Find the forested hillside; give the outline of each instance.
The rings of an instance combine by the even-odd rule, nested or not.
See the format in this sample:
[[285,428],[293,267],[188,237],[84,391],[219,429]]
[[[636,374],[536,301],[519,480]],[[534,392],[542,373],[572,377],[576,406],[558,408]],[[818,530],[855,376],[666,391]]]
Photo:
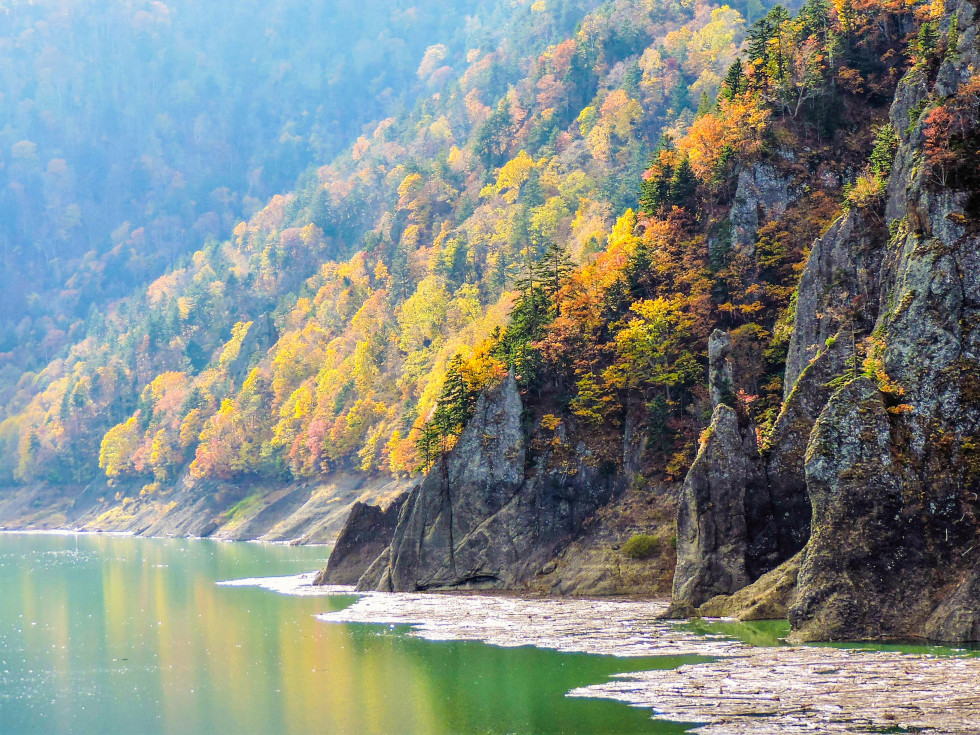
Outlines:
[[[625,439],[644,437],[634,480],[657,482],[683,479],[703,441],[715,403],[728,403],[764,449],[787,391],[784,377],[801,271],[811,245],[842,212],[880,205],[900,133],[886,120],[898,79],[910,68],[933,69],[957,44],[938,28],[943,4],[808,0],[799,8],[625,0],[596,4],[546,1],[475,11],[462,27],[490,30],[469,35],[457,29],[419,53],[411,84],[413,99],[400,110],[366,109],[367,123],[335,160],[305,169],[294,189],[271,198],[223,239],[214,238],[132,295],[110,301],[64,333],[65,353],[9,381],[0,433],[0,482],[11,486],[114,485],[104,498],[128,509],[181,502],[174,485],[314,482],[339,471],[403,477],[423,472],[456,442],[482,390],[513,371],[526,401],[532,451],[571,471],[585,454],[596,468],[619,471]],[[726,380],[708,386],[709,335],[718,327],[728,333]],[[950,155],[955,126],[930,117],[930,151]],[[311,157],[318,127],[310,121],[290,154],[264,150],[256,156]],[[864,325],[854,329],[855,363],[875,360],[875,342]],[[862,294],[850,292],[834,308],[857,325]],[[939,115],[925,102],[917,114]]]
[[[449,48],[436,44],[420,55],[415,75],[425,87],[411,110],[370,125],[345,154],[329,165],[307,171],[295,192],[275,197],[224,241],[214,241],[137,295],[116,301],[75,328],[69,353],[8,391],[3,475],[8,482],[85,482],[100,473],[170,481],[190,462],[192,475],[302,477],[328,472],[339,463],[405,474],[420,468],[417,435],[441,386],[445,367],[456,352],[487,354],[479,381],[500,369],[486,339],[508,320],[515,278],[552,245],[584,260],[601,250],[616,218],[635,201],[642,170],[665,125],[685,126],[705,99],[713,99],[744,35],[745,20],[736,9],[620,3],[589,12],[586,5],[536,3],[515,9],[493,44],[473,42],[460,75],[453,72]],[[488,16],[470,25],[490,25]]]
[[85,321],[103,319],[107,304],[144,287],[212,238],[227,239],[237,222],[261,209],[272,195],[292,189],[298,175],[312,165],[327,163],[347,147],[365,124],[411,106],[429,82],[415,73],[428,46],[442,43],[440,75],[463,68],[467,49],[496,38],[498,21],[508,10],[503,3],[476,0],[453,3],[330,2],[313,5],[286,0],[234,2],[91,0],[70,2],[7,2],[0,11],[0,254],[0,372],[4,384],[17,379],[15,370],[37,370],[82,336]]

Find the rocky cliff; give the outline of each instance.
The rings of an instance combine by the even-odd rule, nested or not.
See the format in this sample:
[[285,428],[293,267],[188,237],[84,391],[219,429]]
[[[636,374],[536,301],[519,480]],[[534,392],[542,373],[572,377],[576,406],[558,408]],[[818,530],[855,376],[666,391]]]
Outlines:
[[[477,403],[474,415],[452,450],[436,463],[419,486],[410,492],[400,510],[390,541],[356,583],[363,590],[413,591],[438,589],[515,588],[523,586],[537,574],[554,572],[553,557],[581,531],[585,521],[624,487],[619,474],[603,472],[590,464],[588,453],[583,451],[576,468],[553,468],[547,451],[531,459],[524,424],[524,407],[514,376],[508,376],[500,385],[482,394]],[[350,517],[340,539],[355,538],[367,512],[363,508]],[[377,522],[371,544],[384,537]]]
[[[980,465],[976,458],[980,420],[980,248],[975,207],[977,98],[974,70],[980,62],[973,5],[949,2],[938,30],[946,34],[955,22],[957,44],[938,65],[918,64],[900,81],[889,119],[900,140],[883,201],[852,208],[815,242],[801,278],[786,367],[784,405],[761,455],[740,440],[734,413],[719,407],[698,458],[687,478],[679,517],[678,562],[674,583],[675,611],[703,605],[712,595],[738,593],[747,601],[760,599],[752,588],[773,584],[765,577],[750,588],[745,584],[806,548],[787,570],[799,569],[796,589],[770,610],[775,615],[789,610],[796,640],[917,638],[957,642],[980,640],[980,604],[978,522],[980,515]],[[930,111],[940,108],[959,118],[959,129],[951,137],[969,157],[956,163],[934,158],[937,130],[929,128]],[[701,612],[732,612],[736,598],[717,598]]]
[[[980,57],[973,5],[949,0],[912,52],[914,62],[895,87],[887,126],[894,142],[878,151],[877,171],[861,197],[847,197],[843,212],[829,227],[801,228],[811,243],[790,310],[791,336],[779,357],[746,357],[746,333],[734,319],[703,337],[709,364],[705,397],[689,407],[701,427],[712,416],[681,488],[660,487],[656,508],[677,507],[672,614],[734,615],[748,619],[789,616],[797,639],[922,638],[953,642],[980,640],[980,224]],[[538,448],[513,377],[480,398],[475,416],[450,454],[439,461],[404,503],[390,541],[357,583],[361,589],[406,590],[477,588],[528,588],[553,592],[589,591],[563,577],[589,578],[604,592],[629,592],[622,575],[610,573],[621,540],[602,523],[657,523],[655,515],[634,512],[642,503],[643,433],[628,404],[614,422],[626,440],[621,463],[609,470],[579,443],[575,466],[554,464],[548,450]],[[748,264],[739,283],[747,291],[764,287],[762,261],[771,257],[774,226],[790,239],[812,197],[806,181],[822,164],[803,148],[741,163],[727,213],[703,242],[713,257],[728,249]],[[768,415],[751,409],[765,360],[778,360],[785,370],[765,387],[773,398]],[[894,21],[903,35],[912,28],[910,14]],[[659,588],[634,576],[631,583],[648,592]],[[932,32],[948,46],[929,46]]]
[[401,509],[408,493],[396,498],[385,507],[356,501],[351,508],[345,524],[329,556],[327,566],[314,578],[313,585],[354,585],[392,541]]
[[[883,255],[879,274],[877,319],[866,348],[864,376],[856,377],[833,394],[813,430],[804,468],[813,508],[813,533],[800,574],[798,599],[790,615],[799,639],[831,639],[891,636],[961,641],[980,640],[980,602],[977,585],[980,475],[975,454],[980,418],[980,243],[971,200],[972,176],[946,171],[927,156],[926,123],[931,109],[975,105],[965,123],[968,138],[977,124],[974,95],[967,87],[980,60],[973,5],[949,2],[941,27],[947,31],[954,18],[960,31],[958,48],[952,49],[934,75],[915,67],[900,84],[889,116],[902,137],[887,190],[885,221],[892,235]],[[961,163],[976,167],[976,158]]]

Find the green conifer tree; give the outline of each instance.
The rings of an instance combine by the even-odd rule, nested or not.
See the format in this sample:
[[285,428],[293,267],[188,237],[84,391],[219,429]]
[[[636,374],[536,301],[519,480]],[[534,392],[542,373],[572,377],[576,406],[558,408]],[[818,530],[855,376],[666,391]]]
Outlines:
[[673,175],[670,182],[670,200],[675,206],[682,207],[688,206],[696,193],[697,185],[697,179],[693,169],[688,158],[686,156],[678,166]]
[[558,293],[567,280],[569,275],[574,268],[574,264],[567,252],[566,248],[562,243],[553,242],[548,245],[543,256],[534,267],[536,279],[551,303],[555,304]]
[[745,76],[743,64],[741,58],[736,58],[736,60],[731,64],[723,81],[720,98],[731,101],[735,97],[745,91],[747,81]]

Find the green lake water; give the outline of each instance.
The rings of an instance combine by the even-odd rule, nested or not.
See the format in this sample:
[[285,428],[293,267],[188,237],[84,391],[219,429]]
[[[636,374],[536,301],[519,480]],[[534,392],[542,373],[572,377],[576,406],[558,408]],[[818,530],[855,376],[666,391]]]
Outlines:
[[675,666],[692,659],[629,659],[561,653],[530,648],[504,649],[476,643],[433,643],[384,626],[326,624],[313,616],[351,604],[353,597],[291,597],[256,588],[216,586],[218,580],[295,574],[318,568],[327,550],[318,548],[116,537],[0,534],[0,733],[198,734],[377,733],[682,733],[682,726],[651,721],[648,711],[606,701],[565,698],[571,688],[603,681],[617,672]]

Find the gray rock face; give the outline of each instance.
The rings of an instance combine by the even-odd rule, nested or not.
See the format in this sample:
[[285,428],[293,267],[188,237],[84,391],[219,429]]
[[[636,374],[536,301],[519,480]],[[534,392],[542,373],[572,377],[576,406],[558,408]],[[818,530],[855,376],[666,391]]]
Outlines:
[[574,473],[559,473],[547,469],[547,455],[530,468],[526,467],[527,450],[522,425],[523,405],[513,376],[479,399],[474,416],[448,456],[439,461],[405,503],[385,561],[379,559],[358,583],[358,588],[404,591],[456,588],[515,588],[535,573],[580,529],[583,521],[618,490],[621,484],[615,476],[606,477],[583,462]]
[[794,326],[787,357],[784,381],[784,400],[788,399],[802,372],[828,340],[843,327],[862,337],[868,335],[877,315],[879,295],[878,279],[884,247],[889,235],[876,218],[856,209],[839,218],[824,235],[815,241],[798,286]]
[[766,484],[770,503],[767,514],[760,516],[760,523],[752,529],[753,554],[764,561],[763,566],[771,568],[792,556],[805,546],[810,536],[811,506],[805,477],[804,460],[812,429],[833,392],[833,383],[853,367],[853,346],[850,336],[838,333],[826,343],[801,374],[775,422],[765,463]]
[[708,342],[709,372],[709,388],[711,395],[713,408],[722,403],[730,404],[734,396],[734,384],[733,369],[730,357],[732,346],[730,335],[723,330],[717,329],[710,336]]
[[703,617],[734,617],[746,621],[786,619],[789,607],[795,602],[798,578],[803,555],[802,551],[779,566],[761,577],[750,585],[730,596],[721,596],[711,599],[699,608],[698,613]]
[[673,588],[674,607],[699,606],[716,595],[730,595],[752,582],[747,569],[748,538],[746,520],[746,491],[756,487],[760,480],[753,455],[757,453],[753,443],[742,438],[735,410],[723,404],[716,407],[707,436],[685,480],[678,511],[677,558]]
[[[811,537],[799,579],[798,599],[789,615],[798,639],[860,639],[880,637],[883,631],[901,630],[921,589],[921,552],[906,544],[908,527],[902,521],[904,470],[891,454],[889,417],[877,386],[867,378],[856,379],[836,393],[816,423],[807,456],[806,476],[813,509]],[[904,584],[896,583],[904,576]]]
[[962,582],[956,587],[954,592],[939,605],[926,622],[923,631],[925,637],[932,640],[961,642],[966,641],[980,641],[980,569],[975,568],[966,573]]
[[[975,441],[980,431],[980,237],[967,226],[966,193],[936,186],[921,158],[921,121],[907,130],[909,112],[926,91],[921,73],[913,70],[901,83],[890,115],[902,139],[888,187],[886,214],[894,234],[879,272],[880,309],[868,358],[876,383],[862,377],[835,393],[815,426],[807,453],[806,476],[813,507],[812,536],[800,577],[799,598],[791,617],[799,639],[836,639],[856,637],[920,637],[955,642],[980,639],[980,584],[976,579],[980,553],[980,469]],[[935,90],[950,95],[980,62],[976,43],[962,43],[959,55],[944,61]],[[954,11],[975,42],[974,9],[969,3],[950,2],[944,26]]]
[[314,580],[313,585],[355,585],[375,560],[391,543],[401,508],[407,495],[401,495],[383,509],[379,506],[358,502],[354,502],[347,520],[329,556],[327,565]]
[[783,214],[791,200],[789,189],[789,180],[769,164],[760,163],[744,170],[739,174],[734,201],[730,213],[733,235],[733,248],[750,258],[754,255],[757,236],[760,225],[767,219],[773,219]]

